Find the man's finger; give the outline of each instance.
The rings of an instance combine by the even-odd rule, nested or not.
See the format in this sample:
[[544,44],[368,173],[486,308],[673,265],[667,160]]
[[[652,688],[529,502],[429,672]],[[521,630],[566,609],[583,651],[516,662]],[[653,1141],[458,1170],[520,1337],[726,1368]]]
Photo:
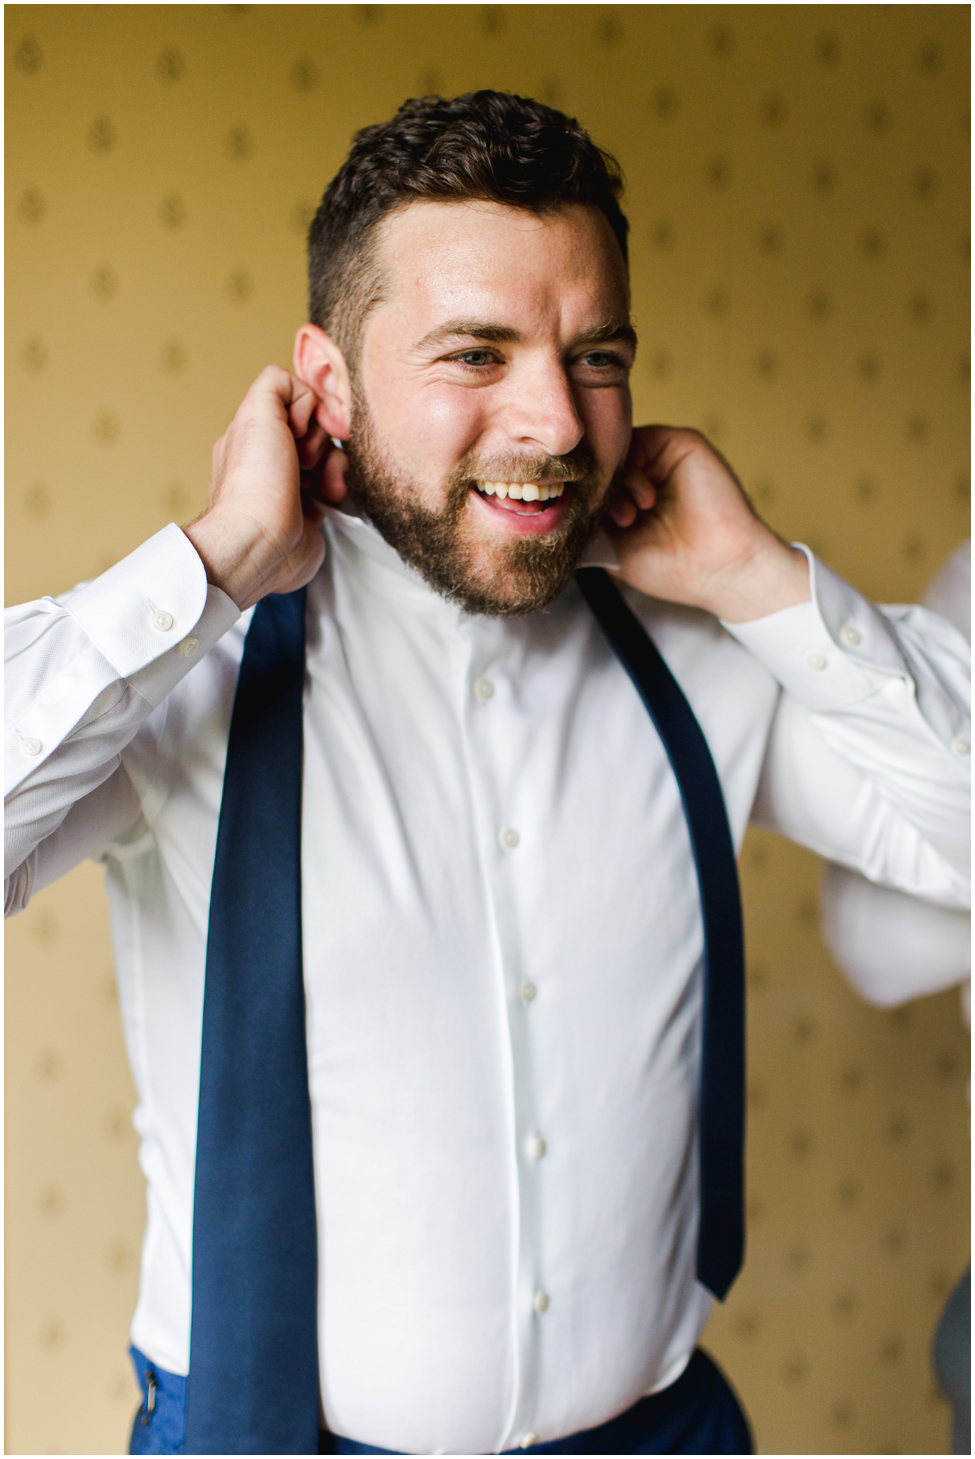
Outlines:
[[295,439],[300,441],[308,434],[314,410],[318,403],[313,391],[294,377],[289,377],[301,393],[295,393],[288,409],[288,424]]
[[341,505],[348,493],[345,476],[348,464],[348,459],[343,450],[336,448],[331,450],[322,463],[321,472],[321,494],[323,499],[335,506]]
[[313,415],[304,437],[297,438],[297,445],[299,461],[303,470],[315,469],[322,459],[326,449],[331,450],[330,438],[328,432]]
[[661,485],[685,457],[707,444],[699,433],[693,430],[662,425],[650,425],[634,429],[630,452],[626,464],[628,469],[641,469],[652,482]]
[[296,376],[281,366],[271,365],[266,367],[252,383],[239,413],[250,414],[255,408],[260,411],[270,405],[276,414],[285,416],[293,435],[299,438],[306,433],[312,412],[318,402],[311,388]]
[[624,482],[626,489],[640,510],[650,510],[656,502],[656,489],[643,469],[631,465],[624,471]]
[[625,496],[621,496],[609,504],[608,513],[616,526],[624,529],[630,527],[635,521],[638,514],[636,506],[632,500]]

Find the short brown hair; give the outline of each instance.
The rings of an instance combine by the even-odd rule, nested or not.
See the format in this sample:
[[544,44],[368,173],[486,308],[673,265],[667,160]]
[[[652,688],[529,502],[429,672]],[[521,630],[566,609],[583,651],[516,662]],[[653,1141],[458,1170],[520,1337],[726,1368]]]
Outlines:
[[378,225],[389,213],[414,201],[488,200],[545,215],[568,203],[582,203],[603,212],[626,260],[628,224],[618,202],[624,184],[618,163],[594,143],[577,121],[535,100],[483,89],[448,100],[433,95],[405,102],[392,120],[358,131],[347,159],[327,189],[310,228],[308,242],[310,320],[329,332],[352,363],[362,321],[380,294],[372,242]]

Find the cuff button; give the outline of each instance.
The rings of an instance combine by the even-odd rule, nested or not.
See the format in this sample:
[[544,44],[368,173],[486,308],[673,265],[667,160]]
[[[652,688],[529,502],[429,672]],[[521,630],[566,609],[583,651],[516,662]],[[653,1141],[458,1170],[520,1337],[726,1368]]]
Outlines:
[[152,616],[152,625],[157,631],[164,632],[171,630],[174,624],[174,618],[172,614],[164,611],[155,611]]
[[23,740],[22,744],[23,752],[30,756],[36,756],[41,753],[43,747],[42,743],[38,738],[30,737]]
[[181,642],[178,647],[180,652],[183,656],[188,658],[193,656],[199,648],[199,640],[193,637],[188,637]]

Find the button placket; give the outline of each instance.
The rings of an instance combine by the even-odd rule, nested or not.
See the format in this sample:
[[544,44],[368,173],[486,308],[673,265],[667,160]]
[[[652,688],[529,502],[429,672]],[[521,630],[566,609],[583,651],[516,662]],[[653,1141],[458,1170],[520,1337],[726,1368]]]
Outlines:
[[[536,987],[521,968],[526,946],[520,919],[525,910],[519,897],[522,871],[533,872],[532,847],[517,777],[512,775],[511,746],[524,742],[528,730],[505,672],[505,641],[489,624],[472,626],[472,659],[465,687],[466,708],[462,714],[471,749],[469,760],[472,785],[486,842],[483,866],[498,944],[498,964],[510,1052],[510,1170],[513,1230],[518,1234],[512,1248],[515,1344],[512,1378],[517,1387],[508,1431],[499,1437],[502,1448],[530,1447],[538,1441],[533,1427],[538,1411],[542,1332],[540,1318],[533,1305],[544,1266],[540,1226],[540,1153],[532,1154],[532,1141],[540,1140],[534,1090],[532,1025],[537,1023]],[[482,671],[490,663],[490,678]]]

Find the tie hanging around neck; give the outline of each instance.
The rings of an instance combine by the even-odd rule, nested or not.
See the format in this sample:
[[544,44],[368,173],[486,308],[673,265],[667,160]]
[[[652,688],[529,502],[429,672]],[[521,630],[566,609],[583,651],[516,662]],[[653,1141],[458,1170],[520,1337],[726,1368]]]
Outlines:
[[302,962],[300,847],[305,656],[305,591],[265,597],[256,607],[246,638],[231,723],[211,894],[205,985],[193,1232],[191,1364],[187,1395],[186,1451],[197,1454],[314,1454],[318,1448],[317,1239]]
[[611,645],[632,680],[664,744],[682,796],[700,890],[704,935],[701,1080],[699,1115],[699,1225],[697,1255],[697,1278],[718,1298],[723,1300],[742,1264],[744,1249],[743,1172],[744,1138],[744,950],[741,902],[733,844],[721,787],[707,741],[681,689],[657,649],[604,569],[587,567],[576,574],[579,586]]
[[[302,970],[300,850],[305,633],[305,590],[259,602],[246,638],[232,720],[212,886],[206,970],[193,1237],[191,1372],[187,1390],[187,1453],[316,1453],[318,1440],[317,1239]],[[703,733],[669,668],[605,572],[597,568],[578,571],[580,589],[653,719],[680,787],[701,894],[704,940],[700,1130],[700,1213],[697,1278],[722,1299],[741,1266],[743,1248],[744,975],[741,909],[733,847],[718,776]]]

